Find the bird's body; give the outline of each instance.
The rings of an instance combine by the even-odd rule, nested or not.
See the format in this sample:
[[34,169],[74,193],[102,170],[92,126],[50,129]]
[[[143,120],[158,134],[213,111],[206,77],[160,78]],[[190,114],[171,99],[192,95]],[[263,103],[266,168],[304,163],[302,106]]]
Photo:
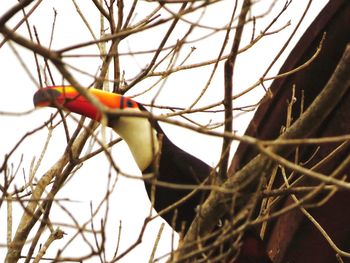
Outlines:
[[[112,129],[123,138],[128,145],[133,156],[140,170],[145,177],[145,184],[148,195],[153,204],[156,211],[160,211],[172,205],[191,192],[191,187],[195,187],[203,182],[209,175],[212,169],[209,165],[179,148],[167,137],[157,122],[152,123],[146,118],[139,117],[121,116],[117,121],[113,121],[109,123]],[[200,205],[203,193],[199,191],[186,201],[178,205],[179,209],[173,209],[161,216],[177,231],[187,228],[195,216],[195,208]],[[147,111],[141,104],[137,104],[137,108],[125,109],[132,112]],[[188,189],[179,189],[184,185]],[[163,186],[168,183],[172,185]],[[164,184],[161,186],[157,185]]]
[[[160,211],[172,205],[191,192],[191,190],[180,190],[181,186],[196,186],[203,182],[209,175],[212,169],[211,167],[195,157],[185,152],[172,143],[166,136],[163,136],[162,141],[162,151],[160,156],[157,174],[157,180],[161,182],[175,184],[175,185],[171,188],[163,187],[157,187],[155,191],[154,205],[155,211]],[[188,200],[179,206],[176,213],[176,218],[174,218],[174,210],[161,216],[177,231],[180,231],[182,223],[185,230],[192,221],[196,213],[196,209],[201,203],[204,196],[204,192],[198,191]],[[146,182],[146,187],[149,197],[152,198],[152,188],[150,183]],[[154,172],[152,165],[142,172],[146,174]]]
[[[170,141],[156,121],[140,116],[119,115],[107,112],[108,125],[125,140],[138,166],[145,177],[145,184],[148,195],[156,211],[160,212],[167,208],[167,212],[163,211],[161,215],[176,231],[185,233],[197,213],[197,209],[205,198],[206,192],[200,191],[190,192],[209,178],[212,168],[204,162],[184,151]],[[61,86],[57,87],[49,87],[39,90],[34,96],[34,105],[39,106],[63,107],[71,111],[98,121],[103,120],[102,115],[92,103],[73,88],[68,86]],[[147,111],[142,105],[126,97],[116,94],[90,89],[89,93],[96,98],[105,106],[110,109],[118,109],[132,113],[138,113]],[[244,255],[240,256],[236,262],[266,263],[271,262],[266,254],[261,240],[250,235],[248,245],[243,244]],[[186,200],[176,204],[172,210],[168,208],[186,196]],[[251,258],[248,251],[254,251]]]

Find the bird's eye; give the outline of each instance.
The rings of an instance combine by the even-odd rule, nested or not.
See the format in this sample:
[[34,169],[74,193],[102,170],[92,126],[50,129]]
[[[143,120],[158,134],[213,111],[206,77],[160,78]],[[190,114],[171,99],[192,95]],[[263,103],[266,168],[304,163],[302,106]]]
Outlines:
[[126,107],[130,108],[134,107],[134,103],[130,100],[127,100],[126,103]]

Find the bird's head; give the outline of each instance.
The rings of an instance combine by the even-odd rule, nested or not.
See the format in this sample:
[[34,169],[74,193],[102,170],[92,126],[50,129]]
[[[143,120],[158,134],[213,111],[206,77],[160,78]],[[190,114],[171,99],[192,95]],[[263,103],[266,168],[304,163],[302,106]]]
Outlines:
[[[95,105],[77,91],[74,87],[70,86],[50,86],[41,89],[36,92],[33,98],[34,105],[37,107],[46,107],[46,106],[58,108],[61,107],[75,113],[88,117],[97,121],[101,121],[102,115]],[[87,91],[103,105],[109,109],[121,109],[140,110],[138,103],[127,97],[118,94],[107,92],[101,90],[95,89],[88,89]],[[110,119],[113,119],[112,115]]]
[[[120,116],[113,114],[107,114],[108,125],[124,139],[128,145],[141,171],[145,170],[150,164],[153,159],[154,154],[158,151],[157,132],[161,131],[159,124],[151,124],[148,118],[131,116]],[[95,105],[82,95],[72,86],[51,86],[40,89],[36,92],[33,98],[34,105],[37,107],[45,107],[47,106],[57,108],[61,107],[75,113],[88,117],[97,121],[101,121],[102,114]],[[127,97],[117,94],[103,91],[96,89],[88,89],[87,91],[103,105],[109,109],[113,110],[118,109],[128,111],[138,112],[146,110],[142,105]]]

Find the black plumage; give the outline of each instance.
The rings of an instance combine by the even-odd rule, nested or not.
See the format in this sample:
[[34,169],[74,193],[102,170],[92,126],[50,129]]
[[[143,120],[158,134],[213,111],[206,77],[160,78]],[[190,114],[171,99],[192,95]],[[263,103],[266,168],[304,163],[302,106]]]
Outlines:
[[[172,187],[160,186],[155,182],[156,187],[152,189],[152,179],[145,180],[146,190],[151,201],[152,199],[152,191],[154,191],[154,208],[158,212],[172,205],[190,193],[194,189],[181,189],[181,186],[192,186],[199,185],[207,179],[212,171],[212,167],[201,160],[184,151],[171,142],[157,122],[151,120],[152,126],[157,131],[157,136],[160,141],[161,148],[158,162],[151,163],[142,173],[147,174],[153,173],[157,181],[173,184]],[[201,203],[205,196],[205,192],[199,190],[187,200],[178,205],[176,208],[162,215],[162,218],[177,231],[186,230],[190,225],[196,214],[196,209]],[[147,111],[140,103],[139,108],[143,111]],[[176,185],[180,186],[177,189]]]

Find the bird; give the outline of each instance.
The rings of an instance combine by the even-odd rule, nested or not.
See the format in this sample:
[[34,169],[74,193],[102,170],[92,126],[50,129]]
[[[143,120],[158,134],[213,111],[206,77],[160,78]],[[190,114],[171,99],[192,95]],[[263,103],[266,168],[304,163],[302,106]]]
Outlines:
[[[91,88],[85,90],[106,108],[112,110],[120,110],[124,114],[116,114],[109,111],[104,115],[89,99],[82,95],[72,86],[50,86],[39,89],[34,95],[33,100],[35,107],[47,107],[62,108],[103,123],[104,118],[107,117],[107,126],[113,129],[127,144],[139,169],[145,177],[145,188],[155,210],[159,212],[172,205],[190,193],[191,189],[182,186],[197,186],[209,180],[211,173],[215,173],[212,167],[194,156],[176,146],[166,135],[156,120],[146,116],[139,116],[144,113],[148,113],[147,109],[141,104],[128,97],[118,94]],[[183,202],[177,205],[175,209],[162,213],[161,217],[176,231],[185,234],[196,214],[207,193],[203,191],[198,191]],[[235,262],[244,263],[267,263],[271,262],[267,254],[262,240],[248,230],[242,241],[241,252]],[[158,186],[156,182],[161,182],[181,186],[169,188]],[[133,113],[138,116],[131,116]]]

